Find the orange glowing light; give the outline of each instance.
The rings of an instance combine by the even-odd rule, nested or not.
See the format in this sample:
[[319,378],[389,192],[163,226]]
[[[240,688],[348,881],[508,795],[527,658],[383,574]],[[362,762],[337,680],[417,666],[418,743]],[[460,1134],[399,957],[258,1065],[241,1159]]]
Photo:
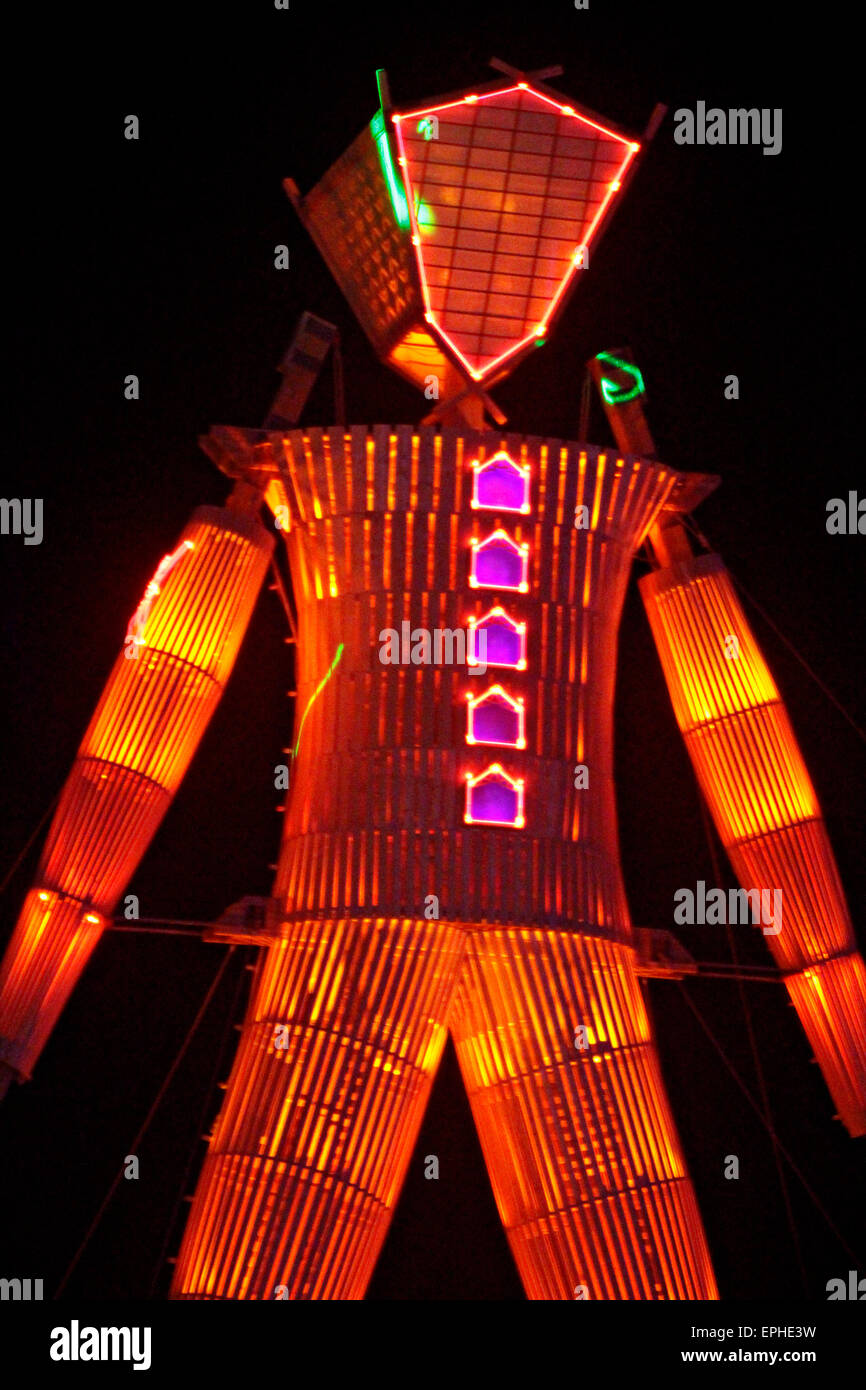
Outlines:
[[[215,1127],[176,1264],[172,1294],[177,1299],[272,1299],[277,1286],[285,1286],[291,1299],[362,1299],[389,1225],[447,1035],[446,1015],[464,951],[459,928],[444,922],[367,918],[300,924],[268,952],[258,980],[226,1092],[226,1102]],[[290,1051],[275,1048],[273,1022],[292,1019]]]
[[[632,955],[627,945],[574,931],[488,927],[468,934],[464,968],[450,1027],[501,1219],[530,1299],[574,1299],[576,1284],[585,1285],[589,1299],[716,1299],[718,1295],[706,1242],[664,1089]],[[592,1051],[575,1047],[573,1022],[583,1019]]]
[[[38,891],[28,895],[0,971],[0,1041],[0,1055],[27,1076],[101,934],[103,918],[109,917],[162,820],[224,689],[270,560],[274,539],[257,523],[226,509],[206,507],[196,510],[178,547],[161,562],[129,627],[132,640],[119,655],[62,792],[37,870]],[[51,897],[43,885],[50,885],[57,897],[51,909],[37,906]]]
[[[782,930],[764,937],[777,963],[785,973],[787,987],[842,1119],[853,1134],[866,1133],[866,976],[814,787],[802,758],[786,710],[720,556],[707,553],[643,577],[640,586],[677,719],[706,802],[742,887],[782,893]],[[839,983],[831,995],[822,999],[818,977]],[[818,974],[801,973],[807,965]]]

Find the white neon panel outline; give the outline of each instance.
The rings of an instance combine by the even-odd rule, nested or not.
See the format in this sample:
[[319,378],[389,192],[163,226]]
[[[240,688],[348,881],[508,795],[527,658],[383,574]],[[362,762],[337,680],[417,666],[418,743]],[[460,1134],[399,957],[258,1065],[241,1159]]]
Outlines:
[[[470,542],[471,548],[469,585],[473,588],[486,588],[524,593],[528,592],[528,566],[529,542],[517,543],[503,528],[499,528],[482,541],[473,537]],[[521,560],[521,579],[516,585],[495,581],[479,580],[476,572],[478,555],[494,544],[497,549],[502,549],[504,542]]]
[[[474,459],[471,464],[473,472],[473,493],[470,506],[476,510],[517,512],[527,515],[531,510],[529,497],[530,479],[530,468],[528,464],[524,465],[518,464],[502,449],[496,454],[483,462]],[[524,486],[523,503],[518,507],[510,506],[502,503],[484,502],[478,499],[480,476],[495,465],[499,471],[504,465],[508,465],[522,480]]]
[[[521,828],[525,827],[524,804],[525,779],[521,778],[511,778],[499,763],[491,765],[476,777],[466,773],[466,804],[464,814],[464,823],[469,824],[497,825],[509,828]],[[494,820],[478,819],[472,815],[472,794],[476,787],[493,778],[501,783],[507,783],[517,795],[517,813],[515,820]]]
[[[498,683],[475,698],[470,691],[467,695],[467,722],[466,743],[472,745],[488,745],[522,749],[526,748],[525,727],[525,702],[523,698],[510,696]],[[492,700],[510,707],[517,717],[517,738],[513,742],[496,739],[486,739],[475,736],[475,715],[479,708]]]
[[[477,629],[486,630],[493,619],[503,619],[501,626],[509,626],[518,637],[520,642],[520,655],[517,663],[495,661],[488,655],[485,659],[485,664],[503,669],[523,670],[527,669],[526,650],[526,639],[527,627],[526,623],[512,619],[505,609],[497,605],[479,618],[470,617],[468,621],[469,640],[468,645],[468,664],[472,666],[481,664],[477,658],[475,633]],[[488,637],[487,645],[489,654],[490,641]]]

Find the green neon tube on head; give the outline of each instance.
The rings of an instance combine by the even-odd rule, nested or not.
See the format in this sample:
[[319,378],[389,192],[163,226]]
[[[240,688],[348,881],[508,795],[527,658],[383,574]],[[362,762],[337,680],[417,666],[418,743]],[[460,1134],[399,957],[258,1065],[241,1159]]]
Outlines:
[[372,120],[371,129],[379,154],[380,162],[388,190],[396,220],[401,227],[408,228],[410,224],[408,204],[392,157],[384,113],[380,110]]

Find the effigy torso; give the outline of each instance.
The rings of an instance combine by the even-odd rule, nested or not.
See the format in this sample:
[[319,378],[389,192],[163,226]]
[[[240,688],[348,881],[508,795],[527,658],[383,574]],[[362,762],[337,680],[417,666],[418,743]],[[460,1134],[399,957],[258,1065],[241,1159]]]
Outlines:
[[[619,618],[632,556],[681,476],[658,463],[558,440],[420,427],[361,427],[246,433],[248,445],[277,464],[292,514],[285,536],[299,616],[295,746],[276,887],[285,919],[422,917],[433,894],[436,916],[465,923],[530,923],[579,927],[619,937],[629,930],[619,867],[612,771],[612,708]],[[470,705],[495,684],[523,711],[524,745],[468,742]],[[502,453],[528,474],[527,511],[477,504],[479,465]],[[478,779],[495,765],[521,794],[522,826],[498,773],[506,824],[474,819],[466,779]],[[465,632],[494,610],[505,614],[488,633],[486,673],[460,661],[457,640],[436,642],[436,632]],[[492,664],[503,652],[508,626],[525,624],[524,666]],[[503,581],[521,580],[508,553],[525,548],[524,591]],[[502,531],[499,556],[491,554],[483,565],[484,541]],[[389,652],[385,633],[399,638]]]

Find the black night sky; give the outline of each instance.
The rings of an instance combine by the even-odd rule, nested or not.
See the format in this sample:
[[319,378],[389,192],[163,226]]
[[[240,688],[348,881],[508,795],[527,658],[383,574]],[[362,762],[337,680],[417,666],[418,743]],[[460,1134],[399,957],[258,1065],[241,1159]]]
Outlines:
[[[738,7],[560,1],[335,7],[293,0],[289,12],[237,0],[221,9],[193,4],[47,16],[36,46],[11,51],[25,69],[5,177],[13,251],[5,270],[16,296],[11,414],[17,425],[3,452],[2,496],[44,498],[43,544],[0,537],[3,574],[4,784],[0,870],[4,875],[62,785],[144,586],[197,504],[222,502],[229,488],[195,442],[214,422],[258,426],[278,385],[275,369],[305,308],[341,326],[349,422],[417,422],[428,406],[417,391],[380,365],[280,186],[291,175],[305,193],[376,111],[375,68],[386,68],[397,107],[492,78],[491,55],[525,70],[562,63],[554,87],[639,135],[658,100],[670,108],[556,333],[494,393],[514,430],[576,439],[583,362],[596,351],[630,343],[647,378],[649,419],[663,460],[678,468],[721,474],[722,484],[695,517],[735,574],[863,728],[863,537],[826,534],[826,502],[863,484],[861,413],[849,300],[862,253],[848,188],[863,87],[844,48],[780,5]],[[744,985],[778,1134],[830,1217],[838,1236],[785,1165],[799,1254],[791,1235],[769,1138],[685,1002],[694,1002],[752,1095],[759,1094],[739,988],[731,981],[653,982],[649,993],[666,1076],[724,1298],[824,1298],[827,1280],[866,1267],[861,1140],[847,1137],[781,985]],[[224,956],[221,945],[106,933],[27,1087],[14,1087],[0,1111],[1,1274],[42,1277],[53,1294],[144,1117]],[[291,733],[292,661],[276,596],[264,591],[229,688],[173,806],[131,885],[144,917],[211,920],[244,894],[268,894],[280,827],[272,772]],[[251,955],[239,949],[143,1143],[139,1182],[122,1182],[67,1288],[80,1299],[164,1297],[190,1194],[243,1016]],[[450,1045],[369,1298],[376,1300],[522,1300]],[[674,890],[713,876],[693,774],[675,724],[640,599],[632,585],[621,630],[616,749],[622,856],[635,923],[671,928]],[[749,610],[794,722],[830,831],[860,942],[864,946],[863,743],[773,631]],[[673,111],[704,100],[709,106],[783,108],[783,152],[771,158],[755,147],[680,147],[673,140]],[[0,932],[5,943],[35,869],[44,828],[0,899]],[[695,926],[680,937],[699,960],[728,958],[721,929]],[[324,373],[303,421],[331,423],[331,381]],[[740,927],[736,939],[744,960],[770,965],[761,937]],[[589,438],[611,440],[594,401]],[[723,1179],[724,1155],[740,1156],[740,1181]],[[275,244],[289,244],[291,270],[274,270]],[[126,114],[140,116],[140,141],[122,138]],[[140,376],[141,400],[124,400],[126,374]],[[442,1177],[425,1181],[423,1155],[436,1153]],[[740,400],[723,398],[727,374],[739,375]]]

